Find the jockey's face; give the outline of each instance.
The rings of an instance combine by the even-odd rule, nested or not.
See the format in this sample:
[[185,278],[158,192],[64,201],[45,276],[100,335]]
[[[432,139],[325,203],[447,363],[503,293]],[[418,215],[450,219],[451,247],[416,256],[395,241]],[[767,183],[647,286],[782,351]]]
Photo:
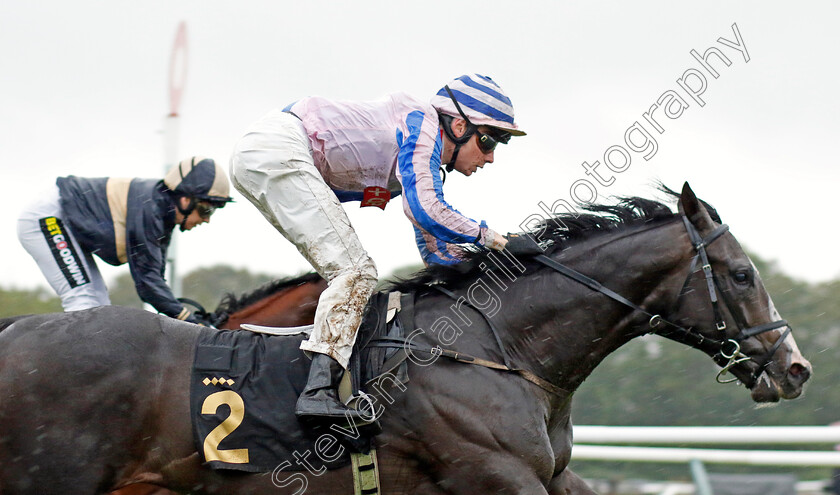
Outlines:
[[[186,222],[182,230],[187,231],[199,225],[210,221],[210,217],[204,218],[200,215],[199,208],[194,208],[190,214],[186,218]],[[179,198],[181,208],[184,209],[188,208],[190,203],[190,198],[184,197]],[[176,224],[181,225],[184,219],[184,215],[176,208]]]
[[[471,176],[478,168],[482,168],[487,163],[492,163],[494,160],[494,149],[485,154],[478,146],[478,134],[476,133],[464,144],[460,148],[456,161],[453,168],[466,176]],[[451,128],[455,136],[460,137],[466,132],[467,126],[465,120],[457,118],[453,119]],[[478,126],[479,131],[485,133],[491,130],[486,126]]]

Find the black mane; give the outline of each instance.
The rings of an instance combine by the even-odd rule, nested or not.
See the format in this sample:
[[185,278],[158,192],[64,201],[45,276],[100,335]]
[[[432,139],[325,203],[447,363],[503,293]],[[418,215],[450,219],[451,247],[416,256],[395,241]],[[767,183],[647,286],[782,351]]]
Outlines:
[[[573,214],[560,214],[541,224],[527,234],[541,233],[540,241],[550,240],[552,249],[561,249],[581,240],[641,225],[653,225],[673,219],[677,216],[666,204],[654,200],[638,197],[619,198],[619,203],[612,205],[600,204],[590,205],[584,209],[589,213]],[[495,262],[505,263],[510,269],[511,263],[506,256],[493,253],[485,249],[469,247],[465,250],[464,261],[456,265],[432,265],[418,272],[408,279],[401,279],[390,283],[388,289],[404,292],[415,292],[428,290],[430,284],[438,284],[455,288],[472,283],[482,270],[496,265],[488,258],[493,255]],[[714,221],[721,223],[719,215],[713,207],[701,201]],[[660,189],[669,196],[678,198],[680,194],[660,184]],[[537,266],[535,262],[524,261],[525,266]],[[517,269],[514,273],[522,273]]]
[[227,316],[248,306],[268,296],[286,288],[313,282],[322,279],[317,273],[308,273],[300,276],[284,278],[268,282],[253,290],[238,297],[231,293],[226,293],[223,297],[217,308],[213,313],[214,318],[222,317],[226,320]]

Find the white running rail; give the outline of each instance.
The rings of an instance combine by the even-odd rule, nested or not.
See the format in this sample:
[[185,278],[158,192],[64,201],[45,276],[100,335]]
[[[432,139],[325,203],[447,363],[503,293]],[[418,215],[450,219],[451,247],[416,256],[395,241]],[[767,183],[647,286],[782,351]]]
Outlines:
[[600,460],[675,463],[687,463],[695,459],[707,463],[749,465],[800,466],[817,466],[840,467],[840,452],[824,451],[781,451],[759,450],[703,449],[616,446],[575,444],[572,453],[572,460]]
[[608,426],[573,426],[574,442],[599,444],[610,443],[682,444],[771,444],[775,445],[790,444],[840,444],[840,426],[797,426],[751,427],[630,427]]

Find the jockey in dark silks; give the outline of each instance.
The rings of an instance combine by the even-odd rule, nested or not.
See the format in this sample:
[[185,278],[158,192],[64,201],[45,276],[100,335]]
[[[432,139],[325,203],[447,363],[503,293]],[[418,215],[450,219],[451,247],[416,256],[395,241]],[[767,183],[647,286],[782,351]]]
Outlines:
[[214,211],[229,202],[229,182],[222,168],[209,158],[194,157],[183,161],[169,171],[164,179],[85,178],[70,176],[58,178],[54,187],[24,210],[18,218],[18,237],[23,246],[35,260],[48,281],[60,298],[65,311],[80,310],[110,304],[107,288],[93,258],[94,254],[111,265],[128,264],[139,297],[162,314],[197,323],[196,317],[177,300],[164,278],[166,255],[173,229],[177,224],[183,232],[208,221]]
[[427,102],[399,92],[371,102],[337,101],[319,97],[306,97],[282,109],[277,108],[252,125],[236,145],[231,161],[231,178],[236,188],[253,203],[276,229],[292,242],[329,285],[319,299],[312,335],[300,348],[314,354],[308,383],[297,404],[296,413],[304,420],[343,421],[346,415],[364,421],[364,416],[340,403],[335,388],[349,361],[364,307],[378,280],[375,264],[362,246],[340,202],[359,200],[362,206],[384,207],[391,197],[402,194],[404,211],[414,227],[418,247],[425,263],[458,264],[464,243],[495,250],[503,250],[508,240],[481,222],[462,215],[443,199],[441,168],[442,164],[467,176],[493,160],[496,143],[507,143],[512,135],[525,135],[514,122],[513,105],[499,85],[486,75],[470,74],[454,79]]

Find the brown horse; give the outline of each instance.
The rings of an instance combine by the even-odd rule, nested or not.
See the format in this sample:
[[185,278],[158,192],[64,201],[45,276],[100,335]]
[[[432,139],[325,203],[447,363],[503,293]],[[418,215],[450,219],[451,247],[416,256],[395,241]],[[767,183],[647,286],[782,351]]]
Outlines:
[[[534,236],[555,244],[546,254],[526,259],[479,252],[457,268],[436,267],[397,287],[404,292],[414,291],[416,331],[406,349],[413,356],[408,368],[411,384],[385,404],[381,420],[383,431],[377,438],[383,494],[429,494],[520,493],[557,495],[571,492],[568,465],[572,448],[570,412],[572,393],[606,356],[631,339],[652,332],[684,343],[706,353],[748,387],[755,402],[797,398],[810,375],[810,364],[801,356],[786,321],[780,319],[751,261],[714,213],[706,209],[686,185],[679,200],[680,214],[673,214],[664,205],[639,198],[601,209],[607,214],[557,218]],[[130,308],[106,307],[92,310],[20,319],[0,334],[0,491],[5,495],[36,493],[46,485],[55,493],[100,493],[141,482],[193,493],[262,494],[341,493],[353,491],[349,467],[325,472],[306,471],[235,475],[203,468],[192,438],[188,396],[193,351],[199,327]],[[487,366],[468,365],[446,357],[476,362]]]
[[238,329],[242,323],[276,327],[290,327],[312,324],[320,295],[327,286],[327,282],[314,272],[302,276],[274,281],[238,298],[232,294],[226,294],[218,307],[209,317],[219,329]]

